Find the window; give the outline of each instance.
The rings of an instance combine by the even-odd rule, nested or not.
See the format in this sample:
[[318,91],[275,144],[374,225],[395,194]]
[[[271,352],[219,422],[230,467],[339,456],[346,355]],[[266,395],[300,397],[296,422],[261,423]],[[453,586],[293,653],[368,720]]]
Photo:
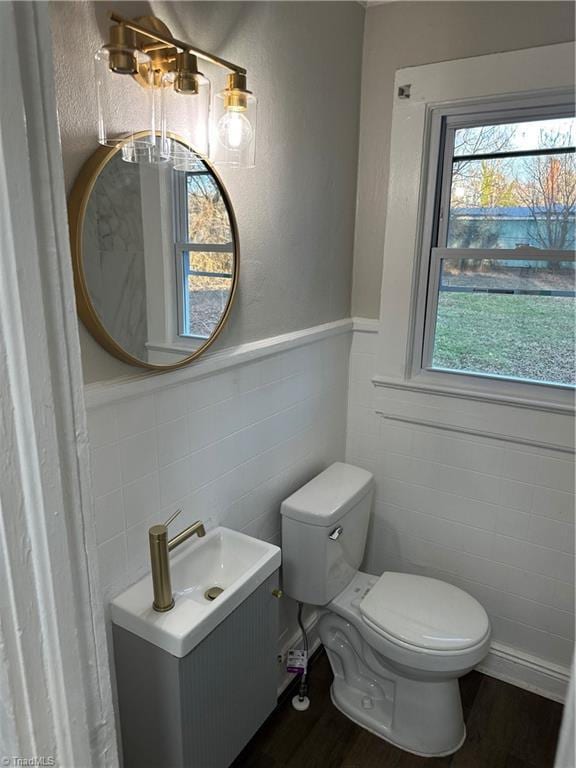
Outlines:
[[174,173],[175,182],[175,223],[176,241],[175,246],[179,321],[178,336],[200,340],[208,339],[220,321],[228,303],[233,283],[234,257],[234,246],[230,218],[220,190],[213,176],[203,164],[199,162],[197,170]]
[[427,292],[421,367],[429,371],[472,375],[567,387],[576,385],[575,342],[575,304],[576,122],[572,112],[559,108],[507,111],[493,109],[484,115],[453,112],[440,116],[441,153],[436,189],[429,260]]

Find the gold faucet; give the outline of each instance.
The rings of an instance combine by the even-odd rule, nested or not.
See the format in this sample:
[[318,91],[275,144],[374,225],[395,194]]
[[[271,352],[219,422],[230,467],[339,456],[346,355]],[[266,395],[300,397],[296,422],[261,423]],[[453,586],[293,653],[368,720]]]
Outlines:
[[168,525],[183,511],[179,508],[165,523],[152,526],[149,530],[149,540],[154,598],[153,605],[154,610],[161,612],[168,611],[174,607],[174,601],[171,582],[169,558],[169,552],[195,534],[201,537],[205,536],[205,528],[202,521],[196,521],[171,539],[168,539]]

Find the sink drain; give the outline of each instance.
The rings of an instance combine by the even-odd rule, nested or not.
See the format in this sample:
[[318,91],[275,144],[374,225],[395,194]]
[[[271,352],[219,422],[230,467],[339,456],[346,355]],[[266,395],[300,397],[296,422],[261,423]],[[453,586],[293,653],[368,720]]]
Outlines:
[[212,601],[218,597],[223,591],[221,587],[214,586],[206,590],[204,594],[205,600]]

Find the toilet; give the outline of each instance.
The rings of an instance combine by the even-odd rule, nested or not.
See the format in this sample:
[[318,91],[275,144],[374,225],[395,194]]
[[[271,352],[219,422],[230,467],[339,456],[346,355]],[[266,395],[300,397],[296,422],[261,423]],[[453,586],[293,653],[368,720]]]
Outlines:
[[364,553],[373,496],[374,480],[369,471],[343,463],[334,463],[282,503],[283,591],[295,600],[320,607],[319,632],[334,674],[331,690],[332,703],[352,721],[404,750],[423,756],[440,756],[453,753],[463,744],[466,734],[457,679],[475,667],[488,654],[491,626],[485,609],[465,591],[437,579],[403,573],[385,572],[379,577],[359,571]]

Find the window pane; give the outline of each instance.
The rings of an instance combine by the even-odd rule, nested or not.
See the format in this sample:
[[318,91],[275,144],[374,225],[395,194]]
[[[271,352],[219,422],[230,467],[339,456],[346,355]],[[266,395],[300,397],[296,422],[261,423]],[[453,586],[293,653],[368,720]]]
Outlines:
[[432,367],[456,371],[517,378],[537,382],[576,385],[575,344],[575,279],[574,262],[530,262],[488,259],[443,259]]
[[553,118],[555,119],[540,120],[462,128],[455,131],[454,158],[467,155],[490,154],[514,151],[528,151],[545,148],[569,147],[574,145],[574,126],[575,122],[574,118]]
[[565,153],[516,157],[466,160],[454,163],[453,168],[447,246],[453,248],[512,249],[523,247],[557,250],[573,249],[575,244],[576,182],[576,155]]
[[188,212],[188,242],[217,244],[230,243],[232,239],[232,234],[229,215],[218,187],[213,177],[206,173],[188,173],[187,178]]
[[509,249],[527,247],[548,250],[567,250],[575,247],[576,177],[576,156],[574,152],[576,133],[576,118],[555,118],[550,119],[462,128],[455,131],[446,247],[455,248]]
[[184,261],[184,335],[208,339],[215,330],[226,308],[232,286],[233,262],[233,253],[188,252],[183,255]]
[[198,272],[222,274],[230,278],[233,270],[233,253],[228,252],[190,251],[184,255],[187,262],[187,268],[189,272]]

